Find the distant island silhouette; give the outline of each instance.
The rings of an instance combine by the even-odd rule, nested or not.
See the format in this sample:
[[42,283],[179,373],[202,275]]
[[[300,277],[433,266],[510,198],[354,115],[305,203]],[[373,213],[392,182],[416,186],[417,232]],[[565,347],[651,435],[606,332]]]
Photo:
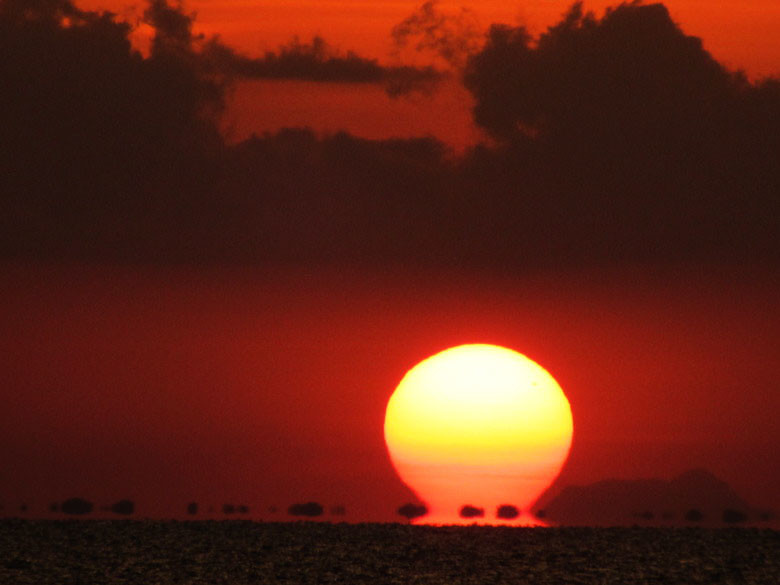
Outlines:
[[[738,526],[780,528],[775,510],[757,507],[742,498],[726,483],[707,470],[699,468],[687,471],[669,480],[656,478],[640,479],[605,479],[586,485],[569,485],[551,499],[543,498],[530,513],[549,526],[684,526],[719,527]],[[102,506],[81,497],[72,497],[62,501],[53,502],[44,509],[30,508],[26,502],[7,507],[0,503],[0,518],[18,517],[47,518],[132,517],[136,512],[136,501],[124,499]],[[269,520],[268,516],[253,514],[249,505],[202,506],[196,502],[189,502],[180,510],[182,518],[210,520],[216,517],[260,521]],[[316,501],[292,503],[287,509],[286,520],[314,520],[330,522],[344,522],[348,508],[342,503],[327,507]],[[491,510],[465,503],[459,510],[460,519],[474,519],[489,517],[510,520],[527,513],[508,503]],[[426,504],[409,502],[396,509],[396,515],[408,524],[429,513]],[[281,511],[275,505],[266,509],[272,515]],[[285,520],[284,515],[270,520],[277,522]],[[347,522],[362,521],[353,517]]]
[[610,525],[716,525],[767,522],[772,519],[770,512],[756,510],[747,503],[726,483],[705,469],[692,469],[670,480],[658,479],[609,479],[583,486],[567,486],[541,509],[537,511],[538,515],[554,524],[599,526]]

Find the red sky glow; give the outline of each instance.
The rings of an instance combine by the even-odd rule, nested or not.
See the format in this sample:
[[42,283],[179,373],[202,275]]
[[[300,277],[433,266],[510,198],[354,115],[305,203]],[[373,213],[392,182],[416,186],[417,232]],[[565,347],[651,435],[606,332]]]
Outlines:
[[266,518],[268,508],[304,498],[348,506],[353,517],[392,520],[395,507],[411,496],[393,472],[383,441],[382,426],[386,402],[405,371],[425,356],[452,345],[481,341],[509,346],[532,356],[556,377],[570,400],[574,418],[574,444],[560,481],[581,484],[607,477],[668,477],[692,467],[707,466],[758,505],[777,506],[777,470],[770,452],[778,437],[776,355],[780,332],[772,279],[743,271],[714,271],[695,280],[670,272],[540,276],[523,279],[483,279],[455,273],[432,278],[403,272],[385,275],[332,271],[313,273],[205,272],[83,268],[52,270],[9,268],[3,289],[3,387],[2,442],[6,495],[44,505],[46,501],[81,493],[99,500],[128,495],[137,498],[145,514],[173,515],[190,499],[212,504],[242,500]]

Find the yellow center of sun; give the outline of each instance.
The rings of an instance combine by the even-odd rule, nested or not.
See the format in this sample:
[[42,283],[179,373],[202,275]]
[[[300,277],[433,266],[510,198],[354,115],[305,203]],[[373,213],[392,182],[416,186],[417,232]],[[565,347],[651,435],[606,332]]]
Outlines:
[[[386,444],[393,464],[402,479],[428,506],[431,513],[420,521],[442,523],[461,522],[458,511],[465,504],[485,509],[484,522],[495,522],[495,507],[506,504],[526,510],[558,474],[569,452],[573,427],[570,406],[560,386],[545,369],[519,353],[499,346],[478,344],[451,348],[422,361],[405,375],[388,402],[384,428]],[[517,520],[528,524],[527,514]]]

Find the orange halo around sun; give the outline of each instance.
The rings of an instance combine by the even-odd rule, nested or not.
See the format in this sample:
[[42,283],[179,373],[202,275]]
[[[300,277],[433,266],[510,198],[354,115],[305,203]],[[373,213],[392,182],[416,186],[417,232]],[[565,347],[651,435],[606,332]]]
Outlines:
[[[388,402],[384,427],[385,439],[392,462],[400,477],[428,506],[429,513],[418,521],[425,523],[505,523],[495,515],[499,505],[512,505],[522,512],[512,523],[534,524],[527,510],[557,476],[565,461],[571,445],[573,425],[570,406],[560,386],[546,370],[528,358],[512,350],[494,345],[474,344],[450,348],[424,360],[407,372]],[[465,504],[484,510],[484,516],[464,520],[458,513]]]

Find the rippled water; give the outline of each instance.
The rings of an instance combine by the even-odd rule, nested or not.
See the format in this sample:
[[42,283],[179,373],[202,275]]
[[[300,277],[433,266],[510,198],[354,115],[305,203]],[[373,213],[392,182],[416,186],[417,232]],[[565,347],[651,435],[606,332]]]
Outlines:
[[0,521],[0,584],[139,583],[147,584],[354,583],[499,583],[556,584],[583,583],[780,584],[780,531],[751,529],[583,528],[434,527],[393,524],[262,523],[240,522],[32,521],[10,520]]

